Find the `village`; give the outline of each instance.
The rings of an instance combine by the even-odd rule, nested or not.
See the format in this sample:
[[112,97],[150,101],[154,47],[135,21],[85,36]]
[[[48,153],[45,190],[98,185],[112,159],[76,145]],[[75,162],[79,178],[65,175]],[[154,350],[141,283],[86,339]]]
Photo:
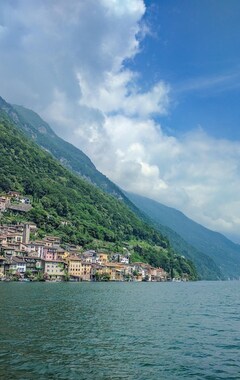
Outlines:
[[126,249],[126,254],[101,252],[97,252],[94,250],[82,251],[82,247],[69,245],[66,249],[62,248],[59,237],[47,236],[41,240],[30,241],[30,233],[34,233],[37,228],[35,224],[25,223],[26,224],[8,225],[4,225],[0,226],[0,280],[5,281],[15,280],[16,281],[58,281],[168,281],[168,274],[161,268],[153,268],[149,264],[138,262],[131,263],[130,254]]
[[[170,279],[168,273],[161,268],[155,268],[146,263],[138,262],[131,263],[131,254],[126,248],[122,249],[125,254],[91,250],[84,251],[81,246],[67,245],[62,246],[60,237],[52,236],[46,236],[41,240],[29,239],[36,236],[37,230],[37,226],[33,223],[28,223],[10,224],[4,224],[0,225],[0,281],[52,281],[56,282],[63,281],[156,281],[166,281]],[[17,192],[11,191],[7,194],[1,195],[0,200],[0,213],[10,209],[17,212],[21,211],[25,213],[32,207],[30,199],[22,196]]]

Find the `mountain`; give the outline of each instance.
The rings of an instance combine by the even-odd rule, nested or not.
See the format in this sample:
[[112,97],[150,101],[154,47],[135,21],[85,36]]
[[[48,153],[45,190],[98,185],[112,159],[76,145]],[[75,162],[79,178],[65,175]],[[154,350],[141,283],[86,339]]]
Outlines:
[[210,257],[196,249],[192,245],[188,243],[178,234],[174,231],[168,227],[155,222],[154,224],[155,228],[159,230],[163,235],[167,237],[171,245],[176,252],[191,260],[195,265],[200,278],[200,279],[205,280],[221,280],[226,279],[220,269]]
[[123,191],[100,172],[99,172],[91,161],[82,151],[58,136],[55,133],[51,128],[38,114],[31,110],[24,107],[7,103],[4,99],[0,97],[0,109],[7,113],[14,125],[41,147],[50,153],[64,166],[79,175],[87,181],[101,189],[105,192],[124,202],[137,216],[149,223],[149,218],[138,209],[126,196]]
[[41,119],[39,115],[31,110],[17,105],[11,105],[0,97],[0,109],[7,113],[16,126],[19,128],[43,148],[49,152],[66,167],[72,170],[81,176],[105,191],[115,196],[120,199],[124,199],[127,204],[128,200],[121,190],[103,174],[99,172],[89,158],[79,149],[57,136],[51,128],[45,121]]
[[62,166],[57,160],[31,140],[18,128],[13,123],[6,112],[0,110],[0,193],[5,193],[11,190],[19,191],[30,199],[33,207],[27,214],[10,210],[1,215],[1,222],[9,221],[14,223],[26,220],[30,220],[36,223],[39,229],[39,234],[51,233],[61,237],[63,241],[88,247],[105,247],[117,251],[126,247],[130,250],[133,259],[141,259],[155,266],[161,266],[166,270],[177,275],[187,272],[192,279],[196,278],[196,271],[191,262],[174,253],[166,239],[152,227],[136,216],[123,201],[105,193]]
[[[105,176],[97,170],[91,161],[82,151],[58,137],[47,123],[43,120],[34,112],[21,106],[11,105],[0,98],[0,109],[5,111],[17,127],[40,146],[49,152],[63,165],[76,173],[101,189],[119,199],[123,200],[126,205],[139,217],[149,224],[149,218],[138,209],[120,189]],[[166,227],[161,226],[160,231],[169,239],[174,249],[186,257],[194,260],[201,278],[206,279],[218,279],[223,277],[220,270],[210,257],[207,256],[186,242],[178,235]]]
[[[187,246],[183,248],[177,252],[182,253],[186,250],[186,256],[192,259],[199,270],[199,254],[200,252],[205,255],[205,262],[207,265],[207,256],[212,259],[222,274],[227,278],[240,278],[240,246],[234,243],[221,234],[210,230],[195,222],[187,217],[181,212],[173,208],[169,207],[147,198],[133,194],[127,193],[127,195],[132,202],[142,211],[148,215],[155,223],[159,231],[166,235],[176,250],[178,243],[174,242],[175,238],[171,231],[166,232],[167,230],[165,226],[177,233],[181,238],[196,250],[188,250]],[[203,263],[202,258],[200,263]],[[211,266],[213,264],[211,260]]]

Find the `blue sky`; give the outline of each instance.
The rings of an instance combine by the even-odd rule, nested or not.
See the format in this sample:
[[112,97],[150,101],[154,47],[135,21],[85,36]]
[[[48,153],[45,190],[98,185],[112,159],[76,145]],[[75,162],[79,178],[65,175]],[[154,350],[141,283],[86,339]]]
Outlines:
[[36,111],[47,121],[58,134],[84,151],[101,171],[122,188],[151,198],[180,210],[193,219],[209,228],[221,232],[240,243],[240,131],[239,127],[240,53],[240,0],[70,0],[12,0],[0,2],[0,95],[9,102],[23,105]]
[[163,79],[171,85],[173,95],[172,99],[173,105],[170,113],[165,119],[161,119],[163,125],[171,129],[173,133],[180,134],[199,125],[212,135],[219,138],[240,139],[240,130],[239,126],[240,114],[239,100],[240,80],[240,4],[238,0],[184,0],[180,1],[166,0],[158,1],[145,1],[147,9],[143,19],[151,29],[151,34],[144,39],[141,51],[130,64],[131,69],[141,72],[140,80],[147,85],[159,79]]

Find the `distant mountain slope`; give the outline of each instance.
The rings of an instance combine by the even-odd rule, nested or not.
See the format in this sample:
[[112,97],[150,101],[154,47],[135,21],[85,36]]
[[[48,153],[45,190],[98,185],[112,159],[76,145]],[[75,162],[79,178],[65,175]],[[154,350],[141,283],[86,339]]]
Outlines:
[[77,173],[87,180],[101,188],[105,191],[115,196],[120,199],[126,198],[119,188],[100,172],[99,172],[91,161],[82,151],[71,144],[65,141],[55,134],[55,133],[45,121],[41,119],[39,115],[33,111],[17,105],[11,105],[5,101],[0,96],[0,109],[4,110],[10,117],[18,127],[30,137],[39,145],[48,151],[66,167]]
[[219,268],[211,258],[205,254],[201,252],[188,243],[178,234],[167,226],[160,225],[159,223],[155,222],[154,225],[163,235],[167,237],[171,245],[176,252],[193,261],[197,269],[200,279],[207,280],[214,280],[225,279],[224,275]]
[[[231,278],[238,278],[240,275],[240,246],[234,243],[219,233],[210,230],[193,221],[177,210],[163,205],[150,199],[133,194],[127,193],[127,195],[132,202],[142,211],[146,213],[149,217],[157,223],[159,231],[164,232],[164,226],[168,227],[177,233],[184,240],[198,251],[210,257],[216,264],[225,276]],[[173,244],[174,238],[170,237],[171,233],[166,233],[166,234],[176,250],[177,244]],[[195,257],[200,254],[193,251]],[[196,260],[194,259],[195,264],[198,266]]]
[[26,215],[9,210],[0,216],[3,222],[9,221],[14,222],[22,221],[27,218],[36,223],[39,229],[39,233],[49,233],[60,236],[64,241],[85,246],[89,244],[109,244],[111,249],[119,250],[126,245],[133,255],[155,266],[161,266],[169,272],[179,274],[188,273],[191,278],[196,278],[196,271],[191,262],[174,253],[166,239],[152,227],[139,218],[121,201],[105,193],[62,166],[57,160],[31,140],[18,128],[12,123],[9,117],[5,112],[0,110],[0,193],[12,190],[19,191],[31,199],[33,208]]

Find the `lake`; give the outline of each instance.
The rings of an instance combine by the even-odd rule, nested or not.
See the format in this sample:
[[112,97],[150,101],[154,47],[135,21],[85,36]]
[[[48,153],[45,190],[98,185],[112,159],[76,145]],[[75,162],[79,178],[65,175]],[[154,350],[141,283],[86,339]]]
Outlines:
[[166,379],[240,379],[240,281],[228,282],[157,283],[0,283],[0,379],[6,380],[64,379],[105,379],[151,380]]

